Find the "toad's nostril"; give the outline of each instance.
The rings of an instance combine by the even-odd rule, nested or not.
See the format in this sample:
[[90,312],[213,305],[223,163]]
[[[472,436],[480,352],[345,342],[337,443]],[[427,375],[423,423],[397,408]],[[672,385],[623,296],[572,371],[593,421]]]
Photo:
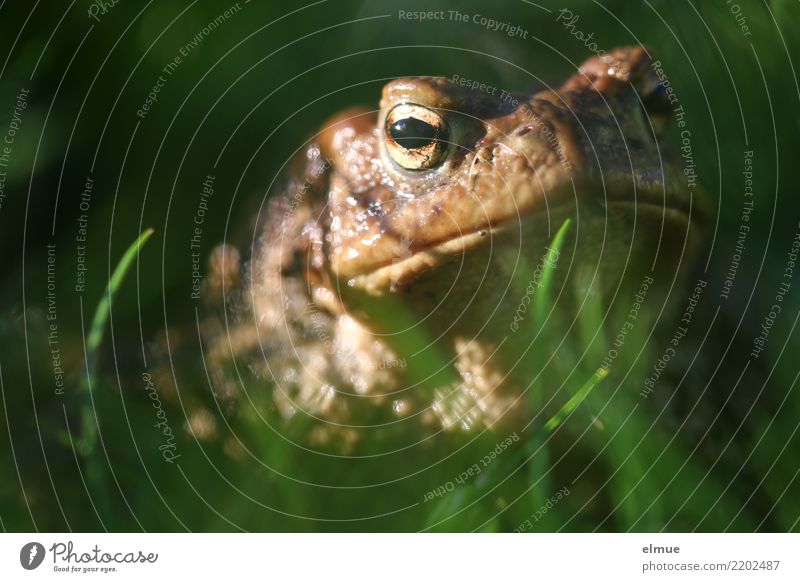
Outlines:
[[492,162],[494,155],[493,149],[489,147],[484,147],[479,150],[476,157],[483,162]]

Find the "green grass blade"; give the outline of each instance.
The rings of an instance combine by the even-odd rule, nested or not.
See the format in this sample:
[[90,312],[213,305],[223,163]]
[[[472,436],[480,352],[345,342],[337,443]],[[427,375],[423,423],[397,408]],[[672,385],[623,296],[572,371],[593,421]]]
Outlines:
[[95,312],[87,343],[87,357],[91,363],[101,343],[113,296],[121,285],[127,272],[133,261],[138,256],[141,249],[153,233],[153,229],[148,229],[140,235],[138,239],[129,247],[119,262],[110,279],[106,290]]
[[545,432],[551,432],[557,428],[569,414],[571,414],[583,401],[586,397],[608,374],[609,370],[605,368],[599,368],[579,390],[569,400],[558,412],[546,422],[542,430]]
[[561,226],[554,237],[544,257],[543,262],[540,284],[540,292],[535,295],[533,302],[534,319],[542,325],[551,302],[551,294],[556,265],[567,235],[572,223],[571,218],[567,218]]
[[98,429],[96,414],[96,405],[92,394],[97,386],[96,368],[97,352],[102,342],[106,323],[110,312],[113,297],[120,287],[127,272],[143,246],[153,233],[153,229],[148,229],[128,248],[114,270],[103,295],[95,311],[86,345],[86,369],[79,386],[80,408],[80,437],[76,446],[79,453],[85,460],[86,481],[90,487],[105,518],[106,526],[113,525],[113,508],[108,496],[108,469],[104,459],[100,458],[96,453]]
[[89,456],[94,450],[96,443],[97,429],[91,402],[91,391],[96,381],[95,372],[97,351],[101,344],[113,297],[120,287],[128,270],[143,246],[153,233],[153,229],[148,229],[129,247],[122,257],[109,280],[106,290],[97,307],[95,312],[86,345],[86,371],[81,383],[80,392],[84,401],[81,418],[81,436],[78,450],[85,456]]

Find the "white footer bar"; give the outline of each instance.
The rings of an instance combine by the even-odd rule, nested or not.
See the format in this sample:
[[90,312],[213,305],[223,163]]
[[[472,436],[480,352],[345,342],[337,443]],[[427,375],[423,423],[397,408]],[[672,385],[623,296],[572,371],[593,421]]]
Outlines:
[[318,580],[326,582],[420,582],[434,580],[478,581],[503,580],[726,580],[800,581],[800,534],[165,534],[0,534],[0,580],[167,580],[172,576],[188,582],[208,580]]

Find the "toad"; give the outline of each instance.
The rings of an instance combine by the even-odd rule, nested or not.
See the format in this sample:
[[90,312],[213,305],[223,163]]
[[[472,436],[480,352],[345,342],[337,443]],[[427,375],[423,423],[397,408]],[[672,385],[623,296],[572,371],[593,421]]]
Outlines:
[[[205,326],[207,355],[220,394],[233,395],[240,391],[243,374],[250,374],[286,419],[300,415],[313,419],[312,441],[323,442],[349,433],[355,439],[360,429],[414,421],[433,430],[466,430],[522,422],[536,412],[524,394],[530,387],[530,369],[520,365],[531,343],[511,325],[533,281],[530,275],[548,253],[553,296],[563,294],[569,280],[588,274],[591,288],[611,302],[622,294],[627,280],[641,281],[641,273],[658,272],[660,285],[668,287],[691,248],[699,212],[663,137],[671,112],[645,47],[623,47],[586,61],[563,85],[524,96],[502,98],[463,87],[446,78],[404,78],[391,81],[383,89],[379,110],[351,109],[334,116],[294,159],[281,195],[271,196],[245,266],[239,267],[239,252],[228,245],[215,249],[206,286],[207,297],[223,296],[223,316]],[[558,250],[552,241],[560,229],[566,236]]]

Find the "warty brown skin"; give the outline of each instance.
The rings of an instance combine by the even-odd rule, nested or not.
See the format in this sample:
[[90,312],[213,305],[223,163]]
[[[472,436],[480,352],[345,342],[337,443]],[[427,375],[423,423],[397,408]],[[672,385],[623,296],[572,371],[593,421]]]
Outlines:
[[[517,425],[535,413],[521,396],[530,380],[518,361],[526,348],[508,329],[522,296],[514,274],[539,263],[556,230],[570,216],[574,222],[558,271],[559,286],[578,272],[594,274],[603,294],[613,296],[626,278],[641,279],[639,265],[653,266],[669,282],[692,247],[687,233],[697,214],[679,168],[664,151],[658,135],[641,103],[657,86],[645,48],[631,46],[589,60],[560,87],[511,102],[461,88],[444,78],[397,79],[384,87],[379,112],[353,108],[338,115],[323,127],[294,163],[284,194],[272,198],[251,258],[240,279],[235,254],[228,246],[216,251],[208,289],[225,290],[227,317],[207,326],[207,346],[220,392],[233,395],[239,392],[241,369],[253,374],[286,418],[305,414],[317,420],[309,438],[312,443],[351,442],[368,426],[412,420],[430,431]],[[387,143],[386,115],[399,104],[413,104],[438,113],[448,126],[446,152],[435,166],[415,171],[397,164]],[[234,360],[239,374],[229,373]]]

